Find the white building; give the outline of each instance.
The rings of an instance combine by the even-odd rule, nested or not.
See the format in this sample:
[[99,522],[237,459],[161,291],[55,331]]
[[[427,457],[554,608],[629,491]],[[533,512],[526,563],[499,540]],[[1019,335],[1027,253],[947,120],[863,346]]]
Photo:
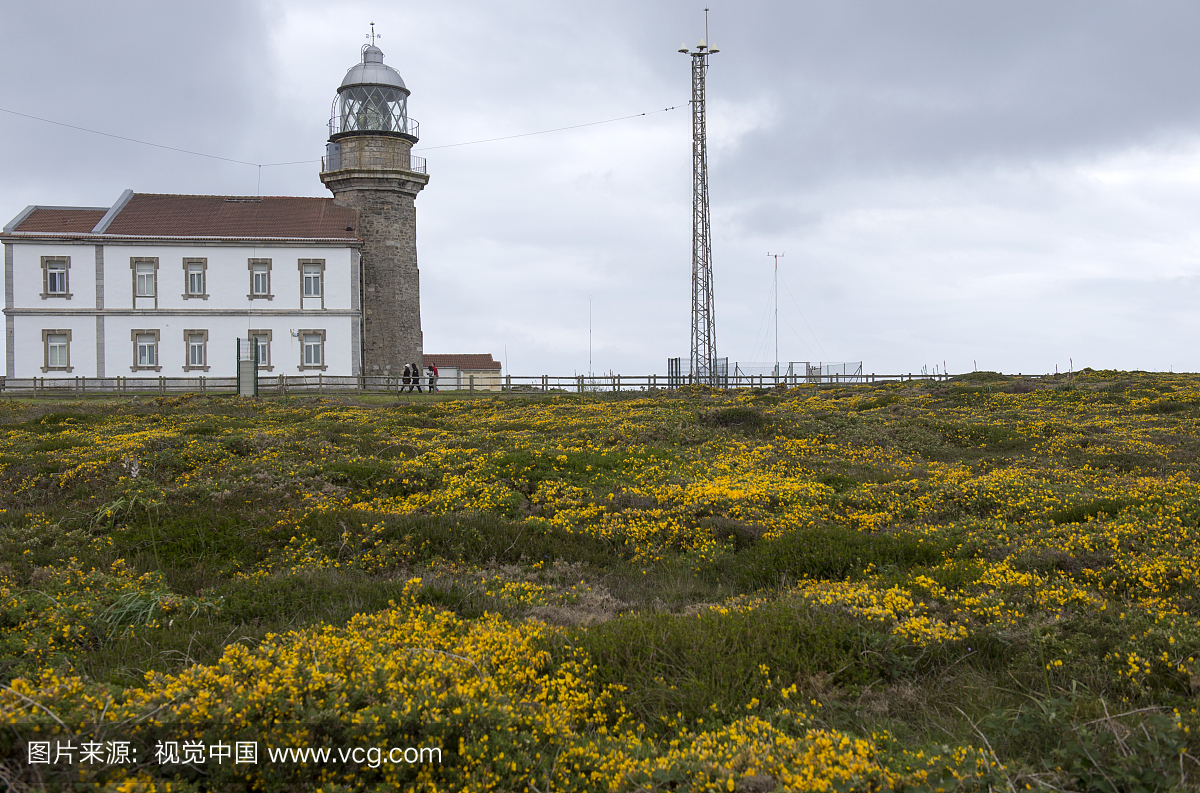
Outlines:
[[336,205],[333,198],[192,196],[126,193],[110,208],[30,206],[3,228],[7,377],[89,377],[232,377],[236,371],[237,338],[255,339],[262,373],[348,376],[361,374],[360,243],[356,210]]

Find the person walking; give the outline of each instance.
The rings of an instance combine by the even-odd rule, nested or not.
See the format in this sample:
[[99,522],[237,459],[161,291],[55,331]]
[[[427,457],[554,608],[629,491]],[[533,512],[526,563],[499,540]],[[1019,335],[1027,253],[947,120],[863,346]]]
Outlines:
[[437,393],[437,380],[439,375],[438,370],[435,364],[431,362],[428,367],[429,371],[428,388],[430,393]]
[[406,386],[410,392],[411,390],[411,370],[410,365],[406,364],[402,372],[401,385],[399,392],[403,393]]
[[[415,362],[411,364],[412,374],[412,382],[418,393],[422,393],[422,368]],[[412,387],[410,387],[410,392],[412,391]]]

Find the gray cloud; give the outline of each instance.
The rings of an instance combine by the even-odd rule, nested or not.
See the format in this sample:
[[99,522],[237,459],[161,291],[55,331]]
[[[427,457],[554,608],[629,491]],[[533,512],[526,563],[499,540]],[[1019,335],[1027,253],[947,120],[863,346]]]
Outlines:
[[[911,370],[945,360],[952,368],[1053,369],[1055,364],[1199,368],[1191,311],[1200,266],[1193,220],[1200,206],[1200,56],[1191,39],[1200,8],[1185,2],[875,2],[713,3],[712,37],[721,48],[709,74],[712,187],[719,347],[735,361],[774,356],[769,251],[781,250],[780,356],[864,360],[869,370]],[[255,162],[311,161],[322,153],[330,101],[372,18],[384,35],[382,47],[408,83],[426,147],[595,121],[685,102],[689,94],[688,60],[674,49],[703,35],[702,7],[692,3],[577,5],[549,3],[211,3],[202,5],[58,3],[5,6],[0,106],[145,140]],[[587,305],[592,296],[595,368],[627,372],[663,370],[665,357],[687,354],[690,254],[690,150],[688,109],[543,136],[426,151],[432,180],[418,202],[425,336],[429,351],[508,353],[515,373],[570,373],[587,367]],[[259,169],[145,147],[0,114],[0,139],[9,156],[0,186],[0,212],[7,220],[28,203],[109,205],[121,191],[242,194],[259,190]],[[262,168],[260,189],[267,194],[322,195],[315,164]]]

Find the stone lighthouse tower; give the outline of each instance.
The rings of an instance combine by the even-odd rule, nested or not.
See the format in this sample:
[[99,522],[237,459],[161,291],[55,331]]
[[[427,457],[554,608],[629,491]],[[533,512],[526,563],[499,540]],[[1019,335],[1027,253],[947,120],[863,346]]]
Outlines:
[[384,53],[374,43],[363,46],[361,62],[349,69],[334,98],[329,128],[330,135],[320,179],[334,193],[335,203],[357,210],[357,236],[361,238],[362,373],[366,375],[397,375],[410,363],[422,364],[423,344],[420,313],[415,198],[428,181],[424,159],[411,155],[411,148],[418,140],[418,123],[407,115],[407,100],[410,93],[397,71],[384,63]]

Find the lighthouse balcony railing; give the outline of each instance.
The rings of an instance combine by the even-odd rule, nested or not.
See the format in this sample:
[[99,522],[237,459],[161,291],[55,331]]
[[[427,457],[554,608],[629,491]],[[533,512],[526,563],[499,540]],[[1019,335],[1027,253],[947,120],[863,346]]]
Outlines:
[[419,122],[415,119],[397,114],[373,113],[359,115],[353,114],[335,115],[329,120],[328,127],[331,138],[347,133],[364,133],[397,134],[419,139]]
[[321,157],[321,172],[340,170],[344,168],[355,168],[397,170],[425,174],[427,170],[425,158],[405,152],[372,152],[355,156],[346,156],[339,152]]

